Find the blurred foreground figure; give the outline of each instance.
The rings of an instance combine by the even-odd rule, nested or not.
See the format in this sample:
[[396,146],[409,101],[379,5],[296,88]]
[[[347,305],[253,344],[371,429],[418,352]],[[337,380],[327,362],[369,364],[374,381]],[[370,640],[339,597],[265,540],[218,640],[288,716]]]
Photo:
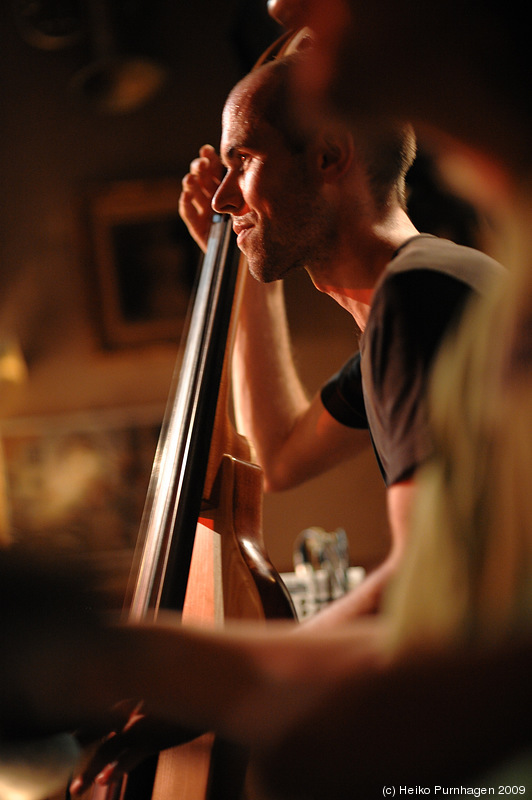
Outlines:
[[[411,119],[444,144],[464,149],[493,205],[503,215],[507,229],[504,262],[511,267],[511,282],[473,309],[439,361],[432,390],[432,420],[437,453],[421,480],[413,543],[396,589],[389,601],[396,621],[396,641],[411,643],[423,636],[452,643],[461,629],[465,642],[489,641],[511,649],[514,636],[530,635],[532,618],[532,505],[529,488],[532,475],[532,183],[530,142],[532,131],[531,72],[526,41],[525,10],[521,4],[434,2],[426,5],[416,0],[381,0],[370,7],[355,0],[334,0],[325,8],[320,2],[309,3],[310,23],[319,34],[309,68],[299,74],[298,91],[313,98],[319,114],[325,109],[350,119],[364,109]],[[364,82],[352,80],[364,70]]]
[[[301,86],[326,107],[348,117],[356,116],[364,110],[409,118],[416,126],[425,123],[501,161],[516,177],[530,168],[531,158],[529,143],[531,130],[530,66],[525,7],[514,0],[504,7],[492,0],[479,6],[470,0],[424,3],[419,0],[376,0],[370,8],[359,0],[331,0],[326,5],[317,0],[308,0],[307,22],[316,32],[317,51],[311,65],[301,75]],[[364,81],[354,80],[357,75],[364,75]]]
[[[142,699],[153,738],[140,726],[106,740],[107,752],[121,758],[128,747],[159,748],[152,731],[165,728],[173,734],[210,729],[251,749],[256,779],[268,798],[345,800],[346,796],[370,798],[382,796],[383,787],[394,785],[480,786],[478,773],[530,741],[530,685],[528,665],[532,652],[530,642],[516,643],[506,651],[484,647],[433,648],[430,643],[392,654],[384,619],[368,618],[341,630],[309,634],[293,627],[238,625],[216,632],[184,627],[171,614],[154,625],[111,627],[85,606],[91,596],[57,574],[0,558],[1,600],[14,601],[1,652],[0,713],[2,739],[47,734],[86,726],[95,736],[120,728],[120,702],[127,698],[129,709]],[[28,599],[28,586],[42,599],[36,603]]]

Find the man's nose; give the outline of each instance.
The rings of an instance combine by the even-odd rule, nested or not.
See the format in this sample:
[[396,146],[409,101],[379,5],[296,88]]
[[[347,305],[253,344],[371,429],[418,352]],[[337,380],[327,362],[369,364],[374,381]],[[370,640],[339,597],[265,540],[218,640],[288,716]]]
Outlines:
[[243,213],[244,201],[236,176],[227,172],[213,197],[211,205],[214,211],[218,213],[225,213],[234,214]]

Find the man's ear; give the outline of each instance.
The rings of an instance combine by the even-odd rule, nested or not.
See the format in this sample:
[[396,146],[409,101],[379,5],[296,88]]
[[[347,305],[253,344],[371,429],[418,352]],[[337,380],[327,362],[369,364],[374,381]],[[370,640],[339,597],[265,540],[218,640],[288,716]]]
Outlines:
[[330,130],[323,133],[319,147],[319,168],[323,178],[327,182],[331,182],[343,176],[350,168],[354,158],[354,146],[352,137],[348,132],[341,130]]

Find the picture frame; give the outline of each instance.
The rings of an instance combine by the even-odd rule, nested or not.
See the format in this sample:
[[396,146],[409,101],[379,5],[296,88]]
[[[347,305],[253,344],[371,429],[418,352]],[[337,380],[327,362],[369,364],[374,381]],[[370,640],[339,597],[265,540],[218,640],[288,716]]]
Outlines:
[[177,178],[164,178],[157,180],[139,180],[114,182],[98,188],[90,196],[88,212],[88,229],[90,241],[90,267],[93,280],[95,309],[104,348],[114,348],[162,342],[179,342],[187,313],[201,253],[179,216],[178,206],[181,184]]

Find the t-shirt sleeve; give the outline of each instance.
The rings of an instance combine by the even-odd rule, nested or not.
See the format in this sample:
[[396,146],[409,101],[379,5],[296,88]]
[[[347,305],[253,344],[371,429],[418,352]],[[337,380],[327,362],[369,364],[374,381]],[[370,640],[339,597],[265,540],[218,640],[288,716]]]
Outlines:
[[367,429],[368,423],[363,395],[360,352],[357,352],[323,387],[321,391],[321,398],[325,408],[338,422],[352,428]]
[[[365,388],[369,422],[374,444],[385,471],[387,485],[409,478],[431,453],[432,445],[428,421],[427,397],[432,369],[439,348],[446,335],[456,324],[471,293],[467,284],[451,276],[429,270],[414,270],[394,275],[385,282],[375,298],[371,315],[371,323],[366,332],[367,364],[363,363]],[[366,369],[370,372],[366,380]]]

